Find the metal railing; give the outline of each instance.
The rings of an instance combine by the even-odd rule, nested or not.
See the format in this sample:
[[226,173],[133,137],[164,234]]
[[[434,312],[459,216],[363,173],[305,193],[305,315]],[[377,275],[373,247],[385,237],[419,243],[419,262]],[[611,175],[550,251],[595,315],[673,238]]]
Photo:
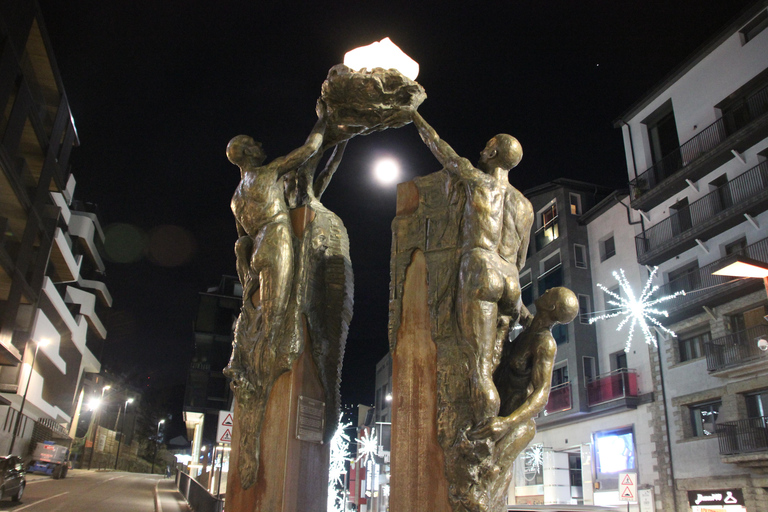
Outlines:
[[586,386],[589,406],[594,406],[603,403],[619,399],[638,396],[637,377],[636,371],[632,369],[621,368],[608,373],[599,375],[594,379],[588,382]]
[[635,179],[630,181],[630,185],[633,200],[638,198],[644,193],[654,188],[661,182],[703,155],[718,146],[734,133],[768,112],[768,85],[760,90],[722,112],[722,116],[713,123],[702,130],[696,135],[652,165]]
[[182,471],[177,471],[176,478],[176,482],[178,490],[184,497],[194,512],[222,512],[224,509],[224,501],[213,496],[199,483],[188,474]]
[[667,218],[648,228],[642,233],[636,236],[636,250],[639,259],[667,243],[685,236],[688,232],[712,219],[717,215],[731,208],[742,208],[745,201],[768,188],[768,161],[764,161],[691,204],[677,210]]
[[716,432],[718,436],[719,449],[721,455],[729,455],[764,451],[768,451],[768,416],[762,416],[742,420],[718,423],[716,426]]
[[571,397],[571,382],[565,382],[551,388],[547,404],[545,408],[546,414],[568,410],[572,408]]
[[536,245],[536,251],[540,250],[559,237],[558,217],[556,216],[539,229],[536,232],[534,236]]
[[764,358],[768,359],[768,353],[761,351],[757,345],[757,339],[764,337],[768,338],[768,325],[759,325],[736,333],[732,333],[704,343],[708,371],[715,371]]
[[[712,275],[712,273],[722,266],[725,260],[730,260],[734,254],[740,254],[759,261],[768,261],[768,237],[748,246],[741,251],[737,251],[726,257],[677,278],[659,287],[656,296],[660,297],[672,295],[678,291],[683,290],[690,295],[676,297],[664,303],[665,308],[671,312],[690,303],[694,297],[689,293],[712,289],[710,294],[721,294],[730,288],[738,285],[742,280],[733,277]],[[701,298],[704,296],[696,294],[695,298]]]

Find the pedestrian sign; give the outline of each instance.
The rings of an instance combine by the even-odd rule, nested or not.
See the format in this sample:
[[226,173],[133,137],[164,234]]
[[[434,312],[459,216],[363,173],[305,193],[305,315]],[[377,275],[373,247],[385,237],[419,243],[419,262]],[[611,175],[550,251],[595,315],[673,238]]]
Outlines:
[[233,412],[224,410],[225,411],[219,411],[218,417],[217,436],[217,442],[222,443],[231,443],[232,432],[234,423],[233,418]]
[[637,500],[637,473],[619,473],[619,501],[636,502]]

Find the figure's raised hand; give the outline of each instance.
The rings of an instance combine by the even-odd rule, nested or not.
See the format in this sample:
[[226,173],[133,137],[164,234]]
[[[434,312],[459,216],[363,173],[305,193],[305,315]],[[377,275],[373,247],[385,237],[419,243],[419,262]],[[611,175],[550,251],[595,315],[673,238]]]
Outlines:
[[325,102],[324,102],[322,98],[321,98],[317,100],[316,107],[316,114],[319,119],[322,119],[326,117],[327,113],[327,107]]

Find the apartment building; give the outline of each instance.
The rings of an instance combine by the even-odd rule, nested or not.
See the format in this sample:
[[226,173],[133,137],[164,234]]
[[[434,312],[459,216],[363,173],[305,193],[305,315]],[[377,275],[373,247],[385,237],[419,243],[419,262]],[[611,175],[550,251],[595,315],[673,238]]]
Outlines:
[[26,454],[34,441],[53,438],[72,439],[76,427],[84,372],[100,372],[99,359],[107,332],[101,320],[103,309],[111,306],[112,299],[104,282],[103,233],[95,206],[73,199],[76,181],[69,168],[69,156],[78,139],[69,105],[37,2],[17,1],[0,4],[0,200],[0,378],[0,453]]
[[665,322],[678,336],[660,335],[660,369],[664,384],[672,463],[669,474],[674,480],[675,510],[697,510],[704,504],[718,511],[723,504],[708,500],[713,495],[730,497],[729,505],[748,510],[768,510],[768,427],[768,355],[757,346],[768,334],[766,290],[760,280],[716,276],[712,273],[734,259],[746,257],[768,263],[768,29],[768,2],[759,1],[733,21],[614,123],[623,132],[632,206],[641,216],[634,242],[637,262],[649,268],[658,267],[659,296],[683,290],[687,293],[667,303],[669,317]]

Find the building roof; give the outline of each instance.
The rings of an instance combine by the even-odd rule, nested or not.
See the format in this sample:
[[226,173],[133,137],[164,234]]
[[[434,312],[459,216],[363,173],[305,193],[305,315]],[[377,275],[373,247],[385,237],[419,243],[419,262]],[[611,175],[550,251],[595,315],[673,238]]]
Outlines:
[[579,223],[586,225],[597,218],[600,215],[629,195],[626,189],[615,190],[608,196],[582,215],[579,219]]
[[539,195],[552,190],[562,187],[599,193],[607,194],[611,192],[612,188],[587,182],[565,178],[559,178],[523,191],[523,195],[527,197]]
[[740,29],[762,10],[768,7],[768,0],[758,0],[733,19],[719,32],[694,51],[692,55],[672,71],[654,87],[641,99],[616,119],[612,122],[615,128],[620,128],[625,121],[637,114],[671,85],[678,80],[727,39]]

